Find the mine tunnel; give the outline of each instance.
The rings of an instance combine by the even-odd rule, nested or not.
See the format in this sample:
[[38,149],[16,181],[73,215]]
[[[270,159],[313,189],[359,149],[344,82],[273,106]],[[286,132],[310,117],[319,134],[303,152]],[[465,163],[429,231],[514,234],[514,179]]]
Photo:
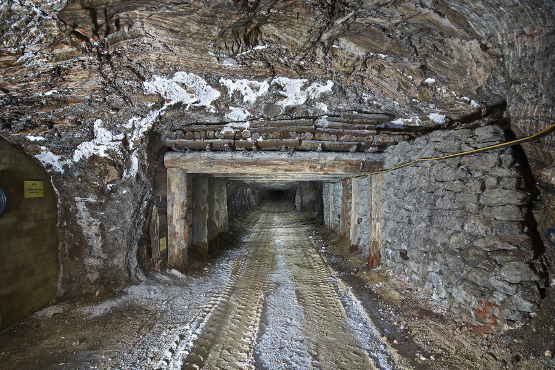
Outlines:
[[0,367],[4,369],[489,369],[555,369],[555,154],[554,127],[555,2],[542,0],[269,1],[241,0],[165,1],[10,0],[0,2]]
[[[167,151],[164,156],[167,188],[166,201],[161,203],[169,205],[166,209],[157,209],[157,214],[166,214],[168,252],[168,267],[187,272],[187,251],[191,245],[197,252],[207,255],[211,240],[227,229],[227,222],[221,222],[230,213],[232,217],[243,217],[265,200],[275,199],[290,200],[298,211],[312,212],[314,218],[319,217],[331,229],[343,236],[349,231],[351,249],[358,249],[358,228],[370,229],[371,223],[361,225],[359,219],[363,212],[368,222],[368,207],[364,207],[371,195],[369,191],[363,192],[359,189],[361,179],[343,180],[341,176],[362,177],[381,166],[382,155],[378,153],[369,154],[328,151],[321,153],[310,152],[284,153],[275,150],[229,152]],[[359,240],[369,254],[370,264],[376,267],[379,263],[378,250],[370,240]],[[342,189],[339,195],[333,193],[336,184]],[[350,227],[351,221],[348,217],[358,221]],[[238,143],[242,140],[236,140],[235,146],[244,145]],[[341,206],[334,207],[338,200]],[[324,204],[329,205],[324,212]],[[372,235],[376,240],[380,235]],[[370,244],[374,248],[368,252]],[[213,230],[208,230],[210,224]]]

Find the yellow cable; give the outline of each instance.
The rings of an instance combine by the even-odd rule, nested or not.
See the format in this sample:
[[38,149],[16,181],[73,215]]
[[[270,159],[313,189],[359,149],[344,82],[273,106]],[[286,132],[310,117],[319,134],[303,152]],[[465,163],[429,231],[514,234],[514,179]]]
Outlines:
[[[439,157],[429,158],[422,158],[411,161],[394,167],[389,169],[381,170],[360,176],[352,177],[357,179],[361,178],[365,178],[372,175],[384,173],[389,172],[409,165],[421,161],[432,161],[450,158],[458,156],[466,155],[497,148],[514,145],[520,143],[531,140],[540,136],[555,128],[555,124],[533,135],[508,142],[493,145],[469,151],[452,154]],[[334,184],[344,180],[345,179],[335,182],[331,182]]]

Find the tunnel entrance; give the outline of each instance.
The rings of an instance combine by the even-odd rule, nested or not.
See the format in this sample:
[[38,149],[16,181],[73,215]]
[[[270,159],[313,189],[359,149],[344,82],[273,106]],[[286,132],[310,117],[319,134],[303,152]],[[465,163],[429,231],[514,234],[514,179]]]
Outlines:
[[321,222],[323,217],[322,186],[322,181],[257,182],[239,181],[230,181],[227,187],[228,211],[228,215],[235,219],[241,219],[245,217],[253,210],[260,207],[264,203],[270,201],[284,201],[290,203],[297,211],[305,213],[312,219],[317,219]]
[[0,331],[47,305],[56,294],[60,268],[58,249],[58,211],[56,191],[51,184],[51,178],[44,168],[38,164],[36,160],[17,147],[0,137],[0,185],[3,189],[7,207],[0,221],[0,259],[1,263],[0,298]]
[[263,191],[262,196],[262,200],[286,200],[290,199],[292,195],[290,191],[279,189],[267,189]]
[[[297,211],[308,211],[310,202],[303,202],[303,188],[306,195],[311,192],[318,193],[321,201],[316,210],[310,210],[323,218],[323,223],[343,236],[351,234],[351,248],[358,248],[362,218],[358,211],[364,211],[368,220],[368,210],[360,205],[362,188],[359,183],[359,177],[381,169],[383,165],[383,155],[378,153],[312,152],[261,152],[257,151],[227,152],[196,152],[167,152],[164,157],[164,164],[167,169],[167,218],[168,268],[186,272],[188,263],[188,251],[191,246],[202,251],[204,245],[208,246],[210,234],[207,226],[212,217],[223,218],[223,213],[227,213],[227,204],[230,200],[228,189],[222,187],[221,183],[236,183],[251,184],[259,189],[258,196],[267,199],[289,199],[294,203]],[[338,204],[336,188],[337,184],[342,188]],[[368,250],[369,255],[379,255],[379,250]],[[335,227],[336,219],[340,219],[338,231]],[[361,197],[367,201],[368,197]],[[372,242],[366,244],[371,246]]]

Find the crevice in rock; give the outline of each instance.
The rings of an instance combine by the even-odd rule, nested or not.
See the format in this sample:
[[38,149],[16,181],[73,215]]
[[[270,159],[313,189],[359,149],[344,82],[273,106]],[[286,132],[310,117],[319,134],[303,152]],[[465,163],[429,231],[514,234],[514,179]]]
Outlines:
[[[534,175],[526,155],[521,145],[514,145],[512,149],[514,160],[522,177],[523,183],[518,187],[530,194],[525,217],[524,228],[529,236],[531,241],[531,248],[534,253],[533,260],[528,266],[542,279],[536,283],[542,300],[546,297],[546,289],[549,285],[549,272],[548,263],[546,259],[546,247],[538,231],[538,225],[533,213],[540,195],[538,187],[538,183]],[[509,141],[515,140],[516,136],[510,127],[510,120],[507,120],[504,130],[505,135]]]

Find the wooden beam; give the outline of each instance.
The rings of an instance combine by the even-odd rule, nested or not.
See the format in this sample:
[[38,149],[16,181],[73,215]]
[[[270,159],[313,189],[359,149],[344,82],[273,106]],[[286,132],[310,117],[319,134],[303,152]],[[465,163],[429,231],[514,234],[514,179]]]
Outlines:
[[368,266],[371,270],[381,265],[381,244],[380,242],[381,234],[382,201],[381,196],[383,181],[382,174],[377,174],[371,178],[371,207],[370,211],[371,219]]
[[362,198],[360,193],[361,191],[361,179],[353,178],[351,184],[351,209],[350,232],[350,251],[353,252],[359,249],[359,241],[360,225],[358,221],[360,210]]
[[299,147],[300,143],[300,140],[296,139],[279,139],[275,140],[271,139],[270,140],[266,140],[258,141],[257,144],[259,148],[264,149],[279,149],[283,147],[290,148],[295,148]]
[[342,177],[359,175],[376,171],[383,167],[383,155],[379,153],[344,153],[322,152],[296,152],[292,153],[282,152],[244,152],[166,152],[164,159],[164,163],[167,168],[179,168],[187,172],[213,174],[232,176],[265,175],[269,177],[290,175]]
[[234,143],[234,140],[229,139],[197,140],[177,139],[175,140],[166,140],[166,145],[173,147],[188,149],[201,150],[206,150],[207,146],[211,146],[212,149],[217,150],[223,150],[226,144],[230,147],[233,147]]
[[168,168],[168,207],[167,211],[168,223],[168,268],[177,270],[183,273],[187,273],[188,265],[187,245],[188,247],[187,212],[187,174],[179,168]]
[[349,192],[349,181],[350,180],[346,179],[341,181],[341,199],[340,222],[340,236],[342,237],[346,236],[347,232],[349,228],[348,211],[350,199],[349,198],[350,193]]
[[345,176],[340,177],[334,176],[313,175],[309,175],[301,173],[292,173],[285,175],[281,174],[263,175],[258,175],[254,174],[250,175],[241,175],[219,174],[212,175],[213,177],[220,178],[224,178],[228,181],[262,183],[287,182],[314,181],[321,181],[330,182],[341,181]]
[[250,127],[253,128],[276,127],[285,127],[292,126],[297,127],[298,130],[303,130],[302,127],[305,126],[313,126],[314,122],[312,119],[295,119],[291,120],[281,120],[269,121],[265,120],[261,121],[254,121],[250,122]]

